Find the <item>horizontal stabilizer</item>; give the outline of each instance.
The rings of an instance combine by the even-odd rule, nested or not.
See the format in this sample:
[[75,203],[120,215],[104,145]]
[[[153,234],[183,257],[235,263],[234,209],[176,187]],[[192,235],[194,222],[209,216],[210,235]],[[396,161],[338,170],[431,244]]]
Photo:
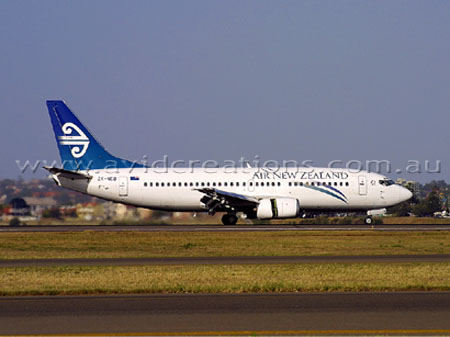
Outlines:
[[57,176],[60,177],[73,180],[78,179],[85,179],[89,180],[93,177],[87,174],[63,169],[54,167],[44,167],[44,169]]

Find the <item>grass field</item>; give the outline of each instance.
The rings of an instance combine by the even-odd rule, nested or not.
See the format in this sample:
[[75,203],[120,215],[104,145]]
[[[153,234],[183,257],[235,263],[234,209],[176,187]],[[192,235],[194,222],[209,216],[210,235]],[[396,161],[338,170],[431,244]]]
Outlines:
[[432,224],[439,225],[450,224],[450,218],[441,218],[419,217],[383,217],[382,219],[384,224],[414,224],[418,225],[427,224]]
[[[138,224],[153,225],[163,224],[159,220],[143,220],[137,221],[129,220],[117,221],[113,220],[105,221],[89,221],[76,218],[66,218],[63,220],[57,219],[43,218],[38,221],[29,221],[25,223],[30,226],[36,225],[55,226],[61,225],[76,226],[94,226],[102,224],[109,225],[134,225]],[[326,223],[331,224],[347,225],[352,224],[363,224],[364,217],[320,217],[316,218],[277,219],[263,221],[264,223],[277,224],[322,224]],[[450,218],[418,217],[402,217],[387,216],[379,218],[377,217],[374,219],[380,219],[384,224],[419,225],[427,224],[442,225],[450,224]],[[221,218],[222,213],[218,213],[214,216],[200,214],[195,217],[185,217],[175,218],[164,220],[171,225],[222,225]],[[251,226],[251,222],[245,221],[240,219],[238,225],[247,225]],[[0,226],[9,226],[9,221],[0,221]],[[260,221],[253,221],[257,223]]]
[[[359,224],[364,224],[364,217],[319,217],[315,218],[308,218],[286,219],[277,219],[269,221],[272,224],[305,224],[303,225],[312,224],[336,224],[340,225]],[[382,221],[383,224],[388,225],[425,225],[423,224],[443,225],[450,224],[450,218],[417,217],[396,217],[386,216],[384,217],[374,217],[374,221]]]
[[64,258],[174,257],[189,256],[274,256],[313,255],[377,255],[400,254],[450,254],[450,232],[386,232],[364,231],[332,232],[179,232],[87,232],[57,233],[1,233],[0,238],[0,259]]
[[[430,290],[450,290],[450,263],[318,263],[314,264],[244,265],[189,265],[167,266],[111,266],[71,267],[65,266],[42,268],[34,267],[0,268],[0,295],[26,295],[148,293],[235,293],[250,292],[375,291]],[[375,231],[319,232],[166,232],[102,232],[87,231],[67,233],[0,233],[0,259],[73,258],[220,256],[364,255],[433,254],[450,254],[450,232],[443,231],[423,232],[379,232]]]
[[368,264],[293,264],[281,265],[175,266],[85,267],[19,268],[0,268],[0,295],[45,295],[139,293],[221,293],[276,292],[349,291],[390,291],[423,290],[450,290],[450,263],[436,263],[428,264],[416,263],[394,264],[366,263]]

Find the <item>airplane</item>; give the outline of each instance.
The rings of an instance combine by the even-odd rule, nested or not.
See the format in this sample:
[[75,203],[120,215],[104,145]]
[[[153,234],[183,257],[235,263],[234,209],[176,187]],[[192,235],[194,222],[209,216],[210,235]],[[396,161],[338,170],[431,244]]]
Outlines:
[[206,172],[201,168],[192,168],[180,173],[179,168],[168,168],[162,173],[160,169],[151,168],[139,163],[113,156],[100,144],[62,100],[50,100],[46,102],[62,163],[62,168],[54,167],[44,167],[58,186],[114,202],[156,210],[183,212],[206,212],[213,216],[216,212],[223,212],[222,221],[224,225],[235,225],[238,220],[238,214],[249,219],[283,219],[303,216],[307,212],[366,212],[365,224],[373,224],[372,215],[385,212],[385,208],[410,199],[413,195],[408,189],[396,184],[390,179],[377,173],[336,168],[302,168],[288,167],[275,169],[255,167],[235,168],[232,172],[223,168],[217,168],[215,173]]

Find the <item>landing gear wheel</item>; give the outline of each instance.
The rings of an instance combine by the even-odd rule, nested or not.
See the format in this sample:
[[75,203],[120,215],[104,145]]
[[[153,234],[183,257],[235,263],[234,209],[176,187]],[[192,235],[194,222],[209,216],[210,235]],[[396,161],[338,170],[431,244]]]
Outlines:
[[371,216],[367,216],[364,220],[364,221],[366,225],[370,225],[373,224],[373,218]]
[[236,225],[238,219],[236,215],[232,213],[227,213],[222,216],[222,223],[225,225]]

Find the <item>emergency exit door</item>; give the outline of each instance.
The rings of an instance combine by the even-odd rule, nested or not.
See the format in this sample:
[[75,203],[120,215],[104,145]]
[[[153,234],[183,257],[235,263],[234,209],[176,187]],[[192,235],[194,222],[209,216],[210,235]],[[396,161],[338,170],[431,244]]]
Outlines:
[[367,178],[364,176],[360,176],[358,177],[359,193],[361,195],[367,195],[368,186],[367,185]]
[[127,177],[119,177],[119,196],[127,196],[128,194],[128,182]]

